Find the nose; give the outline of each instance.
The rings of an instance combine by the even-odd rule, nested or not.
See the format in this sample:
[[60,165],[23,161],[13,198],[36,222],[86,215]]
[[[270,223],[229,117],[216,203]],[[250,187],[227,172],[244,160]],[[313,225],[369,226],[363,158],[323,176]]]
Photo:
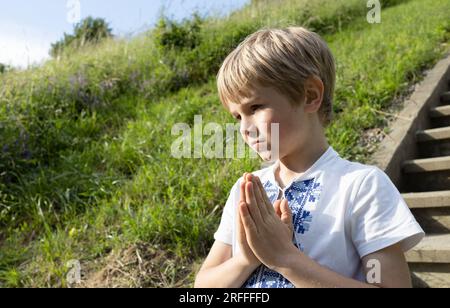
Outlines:
[[256,139],[258,136],[258,131],[256,126],[248,120],[247,119],[243,117],[240,123],[240,132],[246,142],[247,141],[250,139]]

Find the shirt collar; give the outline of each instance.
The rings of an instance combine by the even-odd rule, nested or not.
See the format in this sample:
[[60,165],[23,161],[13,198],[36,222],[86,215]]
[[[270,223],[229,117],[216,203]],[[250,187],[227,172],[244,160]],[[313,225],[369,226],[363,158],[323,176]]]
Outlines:
[[271,185],[275,187],[279,190],[285,191],[287,189],[295,183],[306,179],[310,177],[312,173],[313,173],[322,167],[326,163],[335,158],[339,157],[339,155],[330,145],[328,148],[322,155],[311,167],[294,179],[287,185],[284,190],[280,188],[275,178],[275,172],[281,162],[278,160],[270,167],[269,174],[269,181]]

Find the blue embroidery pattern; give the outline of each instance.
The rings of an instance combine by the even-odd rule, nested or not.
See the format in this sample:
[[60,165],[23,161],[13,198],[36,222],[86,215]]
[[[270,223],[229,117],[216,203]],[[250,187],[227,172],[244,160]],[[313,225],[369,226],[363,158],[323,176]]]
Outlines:
[[244,285],[245,288],[292,288],[294,287],[290,281],[289,281],[280,274],[276,272],[269,269],[263,265],[257,268],[250,278]]
[[268,197],[272,204],[276,201],[279,193],[278,188],[275,186],[269,181],[267,181],[263,186],[268,196]]
[[[313,179],[295,182],[285,190],[285,196],[289,203],[289,206],[293,214],[293,222],[295,234],[303,234],[309,230],[312,219],[311,212],[304,209],[307,202],[316,204],[319,199],[322,189],[321,184],[317,182]],[[292,283],[278,273],[269,269],[261,264],[244,284],[243,287],[248,288],[290,288],[294,287]],[[270,200],[273,204],[277,199],[279,191],[277,186],[268,181],[263,184],[263,186]],[[296,247],[303,251],[303,246],[295,240],[297,236],[294,234],[293,240]]]
[[307,201],[315,203],[320,196],[321,189],[320,184],[315,182],[315,179],[310,179],[305,181],[295,182],[289,188],[286,193],[286,198],[288,199],[291,210],[293,214],[293,220],[294,230],[298,233],[303,234],[309,230],[310,224],[312,220],[312,216],[310,211],[303,210]]

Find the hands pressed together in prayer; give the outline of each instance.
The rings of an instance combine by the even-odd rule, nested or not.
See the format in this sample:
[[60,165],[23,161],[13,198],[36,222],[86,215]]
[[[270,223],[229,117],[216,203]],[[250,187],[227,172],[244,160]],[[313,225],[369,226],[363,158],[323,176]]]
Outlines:
[[368,262],[374,259],[381,260],[383,277],[386,277],[383,284],[372,284],[342,275],[310,258],[296,247],[293,242],[293,234],[292,213],[289,208],[287,200],[278,200],[272,205],[259,178],[251,174],[246,173],[240,186],[240,199],[237,205],[236,225],[237,229],[237,240],[241,251],[231,258],[232,253],[230,245],[219,243],[215,243],[208,258],[196,278],[196,286],[236,287],[242,285],[254,271],[257,267],[263,264],[270,269],[276,271],[288,280],[296,287],[411,287],[409,271],[400,244],[396,244],[364,256],[361,260],[366,276],[370,267],[367,267]]
[[238,204],[237,219],[237,239],[240,246],[242,258],[248,266],[257,266],[263,264],[272,269],[282,267],[284,262],[284,258],[294,251],[299,251],[292,242],[293,236],[292,213],[289,208],[287,200],[276,200],[273,206],[267,195],[259,178],[246,172],[240,187],[240,200]]

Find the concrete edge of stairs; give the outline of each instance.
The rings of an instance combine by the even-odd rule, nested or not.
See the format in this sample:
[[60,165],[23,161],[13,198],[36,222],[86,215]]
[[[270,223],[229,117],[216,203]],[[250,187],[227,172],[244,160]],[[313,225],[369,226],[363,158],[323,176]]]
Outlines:
[[407,193],[403,193],[402,196],[405,201],[410,209],[425,208],[437,208],[450,207],[450,190],[443,191],[431,191],[423,192]]
[[[433,129],[433,119],[446,118],[450,113],[450,53],[445,58],[438,62],[436,66],[427,73],[423,81],[415,87],[415,91],[405,102],[403,109],[399,114],[396,121],[390,125],[391,130],[388,136],[382,140],[370,163],[376,165],[388,175],[400,191],[409,191],[408,181],[401,174],[408,174],[409,178],[421,176],[427,174],[428,177],[450,170],[450,156],[441,155],[437,157],[420,155],[424,147],[434,143],[447,144],[450,139],[450,132],[448,124]],[[448,226],[448,219],[444,220],[450,207],[450,187],[445,186],[445,190],[441,190],[436,186],[430,191],[403,193],[402,197],[412,210],[423,219],[428,219],[421,222],[430,230],[419,244],[405,254],[406,259],[411,269],[414,287],[450,287],[450,236],[448,232],[442,233],[437,227]]]
[[413,263],[450,263],[450,234],[441,234],[437,235],[428,235],[415,247],[411,250],[407,252],[405,256],[408,262]]
[[435,108],[439,105],[442,93],[446,91],[450,77],[450,53],[445,58],[439,61],[431,70],[427,72],[424,80],[417,85],[413,93],[404,103],[404,108],[397,116],[397,118],[391,126],[391,130],[387,137],[382,140],[372,158],[368,163],[378,166],[381,169],[390,177],[394,184],[398,185],[401,178],[401,166],[404,161],[412,160],[417,156],[411,149],[416,149],[416,135],[417,131],[424,131],[427,127],[428,116],[430,109]]

